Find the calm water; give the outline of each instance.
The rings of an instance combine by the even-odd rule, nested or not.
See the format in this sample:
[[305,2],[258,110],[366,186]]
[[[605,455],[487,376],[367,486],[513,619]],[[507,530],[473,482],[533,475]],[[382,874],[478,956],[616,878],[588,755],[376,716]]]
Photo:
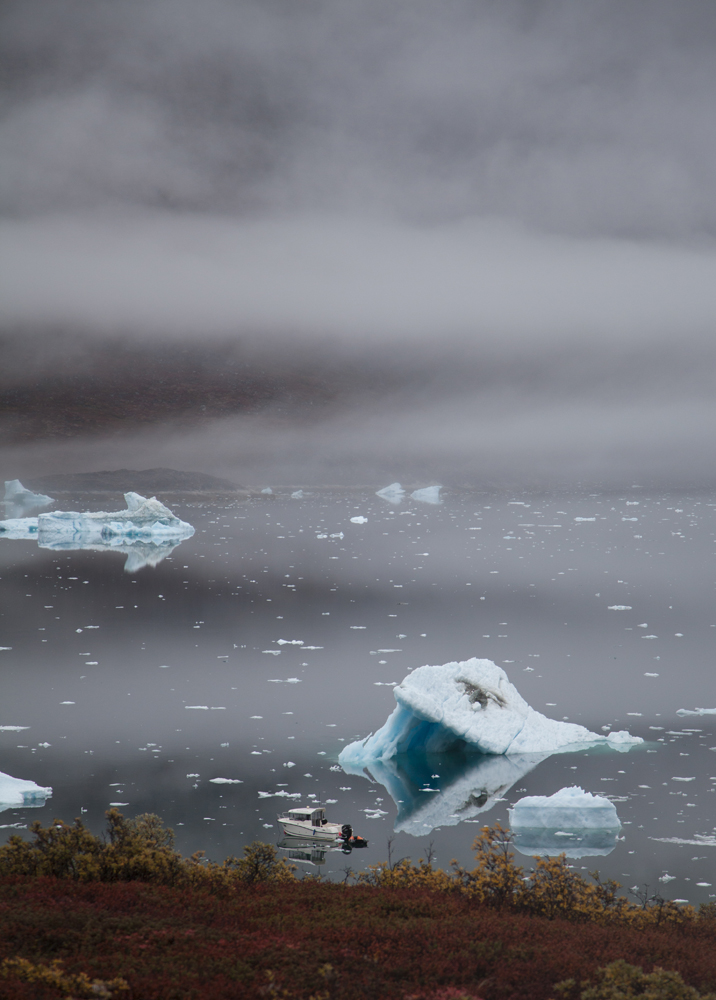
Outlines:
[[[613,799],[623,825],[619,840],[571,863],[616,878],[626,887],[646,883],[670,898],[700,902],[716,897],[716,716],[678,716],[678,708],[716,707],[713,660],[716,619],[716,507],[710,496],[572,495],[498,496],[445,490],[439,507],[408,499],[395,507],[366,490],[307,490],[298,498],[288,490],[249,500],[221,497],[163,497],[197,532],[155,565],[126,573],[121,552],[40,550],[35,542],[0,539],[0,647],[0,725],[28,728],[0,731],[0,770],[55,789],[44,807],[1,810],[0,822],[9,834],[36,819],[79,817],[98,832],[109,804],[119,803],[126,815],[155,811],[174,829],[183,853],[203,849],[217,861],[255,838],[278,842],[277,811],[320,798],[332,820],[350,823],[371,842],[365,851],[305,858],[334,874],[387,858],[389,837],[393,858],[418,857],[431,841],[439,864],[470,863],[472,840],[484,823],[508,823],[508,807],[524,794],[548,795],[572,783]],[[416,666],[472,657],[493,658],[536,710],[588,726],[626,728],[648,742],[625,753],[600,749],[520,759],[445,756],[403,759],[351,775],[336,764],[342,745],[381,726],[394,704],[391,686]],[[59,509],[117,509],[122,498],[88,494],[62,497]],[[130,567],[148,554],[133,552]]]

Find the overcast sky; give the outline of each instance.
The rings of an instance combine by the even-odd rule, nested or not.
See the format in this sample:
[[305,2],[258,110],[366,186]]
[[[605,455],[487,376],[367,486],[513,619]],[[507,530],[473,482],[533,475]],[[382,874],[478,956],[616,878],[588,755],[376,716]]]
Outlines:
[[[363,411],[356,407],[310,431],[254,421],[221,425],[189,442],[149,436],[117,443],[118,463],[176,464],[225,473],[261,452],[261,473],[292,478],[309,465],[319,479],[338,463],[360,476],[388,473],[396,464],[430,479],[480,471],[561,479],[701,478],[714,459],[713,335],[716,312],[716,131],[714,127],[716,8],[711,1],[606,0],[577,4],[563,0],[285,2],[24,0],[4,4],[2,39],[5,87],[0,135],[2,191],[0,324],[12,337],[40,333],[39,352],[49,358],[59,329],[94,338],[186,338],[211,345],[212,337],[254,338],[269,359],[289,341],[308,358],[337,349],[399,367],[419,349],[432,374],[424,390]],[[105,450],[75,442],[61,459],[94,468]]]

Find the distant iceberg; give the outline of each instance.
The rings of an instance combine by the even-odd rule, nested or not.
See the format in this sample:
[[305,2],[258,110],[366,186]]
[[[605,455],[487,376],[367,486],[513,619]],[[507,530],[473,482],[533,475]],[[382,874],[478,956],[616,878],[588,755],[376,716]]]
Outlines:
[[54,502],[53,498],[46,495],[35,493],[25,488],[19,480],[4,481],[5,489],[4,501],[10,503],[27,506],[42,506]]
[[442,487],[439,485],[432,486],[419,489],[411,493],[411,497],[417,501],[435,505],[442,503],[440,496],[440,491]]
[[401,502],[405,495],[405,491],[399,482],[395,482],[376,492],[376,495],[395,505]]
[[0,811],[15,807],[40,807],[44,805],[47,798],[52,796],[52,787],[42,787],[30,780],[18,779],[0,771]]
[[60,550],[90,549],[96,551],[119,551],[127,554],[126,571],[133,572],[147,565],[156,565],[181,542],[194,534],[194,528],[174,515],[172,511],[154,497],[148,499],[136,493],[125,493],[126,510],[113,512],[53,512],[29,518],[0,520],[0,537],[36,540],[41,548]]
[[168,508],[154,497],[148,499],[134,492],[129,492],[124,494],[127,506],[126,510],[111,512],[73,512],[59,511],[38,515],[38,540],[41,545],[50,541],[57,536],[80,538],[87,542],[104,540],[117,536],[125,538],[147,538],[178,541],[194,535],[194,528],[181,520]]
[[614,804],[607,798],[584,791],[580,786],[564,787],[550,796],[528,796],[519,800],[509,812],[515,847],[523,854],[553,856],[562,853],[571,858],[608,855],[615,848],[621,824]]
[[716,715],[716,708],[697,708],[693,710],[685,709],[682,708],[676,711],[677,715],[682,717],[689,716],[693,716]]
[[586,744],[606,743],[617,747],[644,742],[624,731],[602,735],[596,734],[579,725],[549,719],[529,706],[509,681],[505,672],[490,660],[473,658],[467,661],[420,667],[406,677],[393,691],[397,706],[381,729],[363,740],[354,742],[345,747],[338,758],[341,764],[386,760],[398,754],[417,750],[436,753],[465,748],[487,754],[551,753]]
[[429,754],[416,752],[396,756],[387,760],[372,761],[365,765],[341,762],[346,773],[376,780],[384,786],[396,804],[397,812],[394,829],[418,837],[428,835],[435,827],[453,826],[491,810],[511,789],[550,754],[484,755],[471,753]]

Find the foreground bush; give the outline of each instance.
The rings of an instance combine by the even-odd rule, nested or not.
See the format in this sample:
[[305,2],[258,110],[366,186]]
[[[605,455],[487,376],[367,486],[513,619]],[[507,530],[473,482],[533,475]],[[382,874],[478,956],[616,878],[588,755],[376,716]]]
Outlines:
[[27,841],[18,835],[11,836],[7,844],[0,848],[0,875],[47,876],[84,882],[113,882],[137,880],[170,886],[199,885],[216,888],[227,887],[237,883],[282,882],[293,879],[294,867],[277,858],[277,851],[270,845],[256,842],[244,848],[244,858],[229,857],[222,864],[204,863],[203,851],[185,860],[174,848],[173,832],[164,827],[159,817],[149,813],[128,820],[115,808],[107,812],[107,834],[103,837],[94,836],[78,818],[72,825],[56,820],[47,829],[35,821],[30,828],[33,840]]
[[[48,877],[14,877],[0,880],[0,961],[22,959],[36,969],[59,969],[67,982],[82,974],[89,983],[99,980],[119,1000],[228,1000],[279,997],[291,1000],[457,1000],[462,996],[483,1000],[582,1000],[582,996],[612,1000],[643,995],[646,1000],[695,1000],[693,993],[634,991],[621,994],[597,973],[621,958],[651,976],[657,967],[677,972],[692,989],[705,994],[716,991],[716,923],[709,921],[640,927],[552,919],[486,906],[461,893],[399,888],[377,888],[302,881],[237,883],[227,892],[196,886],[175,888],[139,881],[94,883]],[[58,989],[36,975],[32,982],[18,966],[9,966],[0,984],[1,1000],[53,1000],[86,994]],[[129,990],[111,985],[123,979]]]

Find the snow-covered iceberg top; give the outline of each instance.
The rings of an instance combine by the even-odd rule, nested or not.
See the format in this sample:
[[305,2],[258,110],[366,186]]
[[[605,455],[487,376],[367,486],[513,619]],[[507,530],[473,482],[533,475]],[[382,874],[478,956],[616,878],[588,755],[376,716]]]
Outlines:
[[53,502],[53,498],[46,495],[35,493],[25,488],[19,479],[4,482],[5,490],[4,501],[10,503],[31,506],[39,506],[51,503]]
[[533,709],[520,695],[503,670],[490,660],[473,658],[467,661],[420,667],[406,677],[393,691],[397,706],[381,729],[364,740],[348,744],[339,755],[340,763],[387,759],[397,754],[411,751],[442,752],[467,745],[470,749],[488,754],[550,753],[586,744],[607,743],[617,746],[644,742],[624,731],[602,735],[596,734],[579,725],[550,719]]
[[44,805],[47,798],[52,796],[52,788],[39,786],[33,781],[16,778],[0,771],[0,810],[9,808],[26,806],[35,807]]
[[607,798],[587,792],[577,785],[561,789],[550,796],[527,796],[519,800],[509,812],[515,846],[521,853],[529,855],[553,855],[564,853],[569,857],[604,856],[614,849],[621,826],[615,805]]
[[168,508],[154,497],[148,499],[134,492],[124,493],[127,506],[126,510],[111,512],[83,512],[59,511],[38,515],[38,540],[41,545],[57,536],[81,537],[87,541],[105,539],[114,536],[121,536],[125,538],[159,538],[163,540],[180,540],[194,535],[194,527],[181,520]]

